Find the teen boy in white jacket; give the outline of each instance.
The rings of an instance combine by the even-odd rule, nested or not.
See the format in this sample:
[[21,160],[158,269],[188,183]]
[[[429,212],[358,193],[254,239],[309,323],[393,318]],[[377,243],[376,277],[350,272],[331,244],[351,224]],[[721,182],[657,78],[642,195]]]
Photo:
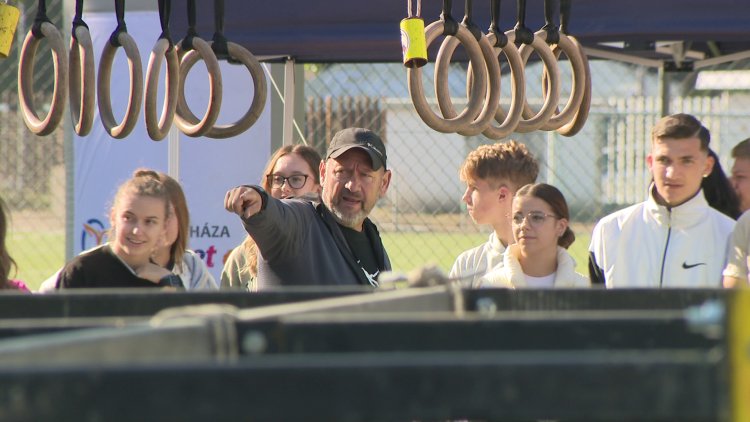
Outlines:
[[647,157],[647,163],[654,181],[650,187],[648,200],[606,216],[595,227],[590,245],[589,274],[593,284],[605,284],[607,288],[666,287],[720,287],[722,272],[727,259],[728,240],[734,225],[733,220],[709,206],[701,189],[701,182],[711,171],[715,161],[708,154],[709,132],[695,117],[685,114],[675,114],[661,119],[652,130],[651,152]]

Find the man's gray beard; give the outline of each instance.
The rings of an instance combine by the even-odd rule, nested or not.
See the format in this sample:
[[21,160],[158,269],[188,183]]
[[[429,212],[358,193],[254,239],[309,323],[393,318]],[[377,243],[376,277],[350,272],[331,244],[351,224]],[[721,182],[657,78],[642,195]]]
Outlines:
[[353,216],[346,216],[338,210],[331,206],[329,208],[334,217],[338,223],[346,227],[351,228],[355,230],[359,230],[362,223],[367,216],[367,212],[363,210],[357,213]]
[[[326,206],[331,212],[337,222],[341,225],[351,228],[355,230],[359,230],[362,223],[369,213],[369,211],[363,209],[361,210],[353,216],[348,216],[344,215],[341,211],[335,208],[335,206],[324,199],[324,202]],[[322,188],[322,197],[325,198],[325,188]]]

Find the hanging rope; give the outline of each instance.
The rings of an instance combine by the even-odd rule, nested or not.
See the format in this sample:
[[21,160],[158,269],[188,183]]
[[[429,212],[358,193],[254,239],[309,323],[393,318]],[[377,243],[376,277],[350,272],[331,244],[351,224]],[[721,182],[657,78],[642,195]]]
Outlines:
[[517,48],[513,42],[508,42],[508,36],[497,27],[500,21],[500,0],[491,0],[491,23],[486,37],[496,50],[502,52],[508,62],[511,73],[511,99],[508,113],[506,113],[501,104],[497,104],[495,119],[501,125],[497,126],[490,124],[483,134],[489,138],[497,140],[505,138],[515,130],[520,121],[525,101],[525,69]]
[[[443,0],[443,8],[440,19],[428,25],[425,31],[425,38],[427,49],[439,35],[451,35],[456,37],[466,50],[475,71],[475,82],[469,97],[469,104],[459,115],[449,118],[438,116],[430,107],[425,96],[422,81],[422,68],[407,68],[408,82],[408,87],[412,101],[416,111],[425,123],[434,130],[445,133],[452,133],[463,128],[472,123],[482,110],[487,84],[487,73],[485,60],[479,43],[472,33],[464,26],[459,25],[451,16],[450,12],[452,4],[452,0]],[[436,82],[439,78],[447,78],[448,67],[440,67],[436,65],[434,70]],[[439,82],[435,84],[436,89],[443,89],[446,85]],[[449,96],[450,92],[441,92],[440,95]]]
[[[58,126],[63,116],[67,94],[68,63],[66,47],[62,36],[58,30],[50,21],[46,14],[46,0],[39,0],[35,21],[25,38],[20,55],[18,74],[18,86],[19,100],[24,121],[29,130],[37,135],[43,136],[52,133]],[[49,112],[43,119],[39,118],[35,107],[33,83],[34,77],[34,62],[37,49],[42,38],[46,38],[51,49],[54,69],[54,88]]]
[[[143,97],[143,83],[142,64],[137,46],[134,40],[127,32],[127,28],[124,19],[124,0],[115,0],[115,11],[118,25],[111,35],[102,52],[100,60],[97,85],[99,114],[104,128],[111,137],[118,139],[125,138],[131,133],[137,122]],[[111,99],[111,72],[116,52],[119,47],[123,48],[127,57],[129,70],[130,90],[125,115],[122,121],[118,124],[113,114]]]
[[[471,122],[457,129],[456,132],[465,136],[473,136],[485,131],[494,117],[500,97],[500,69],[498,59],[492,45],[477,26],[472,21],[472,0],[466,0],[465,7],[465,15],[461,25],[469,30],[479,43],[484,61],[484,68],[488,75],[488,88],[483,96],[485,99],[484,104],[478,116]],[[457,113],[452,103],[449,93],[449,88],[447,76],[439,78],[436,71],[435,84],[435,90],[440,110],[445,118],[457,117]],[[440,47],[436,61],[436,68],[448,69],[451,58],[460,41],[455,37],[446,37]],[[467,87],[467,96],[471,95],[471,83]],[[470,77],[473,73],[473,66],[466,75]]]
[[[226,55],[227,60],[243,64],[252,78],[254,92],[251,104],[247,111],[235,122],[227,125],[215,125],[204,135],[211,138],[222,139],[237,136],[251,127],[258,119],[264,110],[267,94],[267,83],[263,69],[258,60],[246,49],[238,44],[228,41],[223,34],[224,4],[223,0],[214,0],[216,32],[214,36],[214,40],[211,44],[218,57],[224,57],[223,44],[227,48]],[[181,118],[190,123],[195,124],[198,120],[188,107],[183,94],[178,105],[178,112]],[[182,59],[180,72],[182,81],[182,75],[187,73],[199,58],[192,52],[188,52]]]
[[[586,54],[581,45],[574,36],[570,35],[568,31],[568,25],[570,16],[571,0],[561,0],[560,5],[560,32],[566,35],[569,40],[578,48],[583,64],[583,69],[585,73],[585,77],[583,95],[580,106],[571,121],[557,129],[557,133],[569,137],[573,136],[579,132],[584,126],[589,114],[591,104],[592,94],[591,72],[588,60]],[[543,87],[548,87],[545,83]]]
[[[518,7],[517,14],[518,20],[514,30],[506,32],[509,42],[518,42],[522,43],[519,53],[525,68],[526,64],[522,50],[532,48],[539,55],[545,68],[549,75],[549,81],[550,89],[549,94],[545,99],[542,107],[536,115],[522,118],[517,125],[516,132],[523,133],[533,132],[541,128],[555,112],[559,100],[560,88],[560,75],[557,61],[549,46],[545,41],[546,31],[540,31],[532,33],[525,25],[526,0],[517,0]],[[531,55],[529,50],[527,58]]]
[[[145,90],[144,117],[148,134],[151,139],[156,141],[161,140],[168,134],[174,120],[177,106],[179,82],[179,58],[175,47],[169,33],[169,28],[171,0],[158,0],[160,22],[162,31],[156,43],[151,52],[147,68]],[[166,66],[164,102],[160,116],[157,115],[157,97],[160,71],[163,58],[166,59]]]
[[[199,37],[195,29],[196,21],[196,11],[195,0],[187,0],[188,26],[187,34],[178,45],[178,53],[180,60],[178,83],[178,97],[176,109],[175,123],[182,132],[191,137],[197,137],[205,135],[214,125],[218,117],[222,101],[223,88],[222,83],[221,70],[217,59],[210,45]],[[192,64],[188,66],[187,61],[194,63],[199,59],[203,61],[206,67],[208,74],[209,89],[208,104],[206,111],[202,118],[198,119],[190,110],[184,95],[185,82]]]
[[92,130],[95,113],[96,88],[95,65],[93,46],[88,26],[82,19],[83,0],[76,0],[75,15],[72,24],[72,30],[69,55],[69,91],[71,116],[75,133],[80,136],[86,136]]
[[[573,77],[573,81],[570,95],[566,104],[562,111],[556,113],[557,106],[547,122],[540,126],[540,129],[550,131],[558,129],[572,120],[580,108],[586,84],[585,80],[586,72],[579,45],[574,45],[566,35],[558,31],[552,21],[552,0],[544,0],[546,25],[534,35],[544,39],[549,44],[556,45],[558,52],[555,56],[559,56],[560,51],[566,54],[571,64]],[[531,49],[524,45],[520,50],[522,60],[526,63],[531,53]],[[527,118],[533,117],[533,110],[525,103],[523,116]],[[552,89],[544,90],[544,94],[552,93]]]

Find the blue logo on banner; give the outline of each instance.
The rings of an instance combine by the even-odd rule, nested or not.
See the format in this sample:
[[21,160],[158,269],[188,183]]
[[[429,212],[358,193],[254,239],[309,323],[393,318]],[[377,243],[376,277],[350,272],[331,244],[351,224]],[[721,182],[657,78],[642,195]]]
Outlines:
[[83,229],[81,235],[81,250],[83,251],[99,245],[103,244],[107,231],[103,223],[99,219],[93,218],[83,224]]

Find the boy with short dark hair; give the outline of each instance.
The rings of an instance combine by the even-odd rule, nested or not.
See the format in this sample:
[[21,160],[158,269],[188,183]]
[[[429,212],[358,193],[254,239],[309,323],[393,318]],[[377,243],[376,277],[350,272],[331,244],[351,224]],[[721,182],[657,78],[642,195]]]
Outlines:
[[654,181],[649,188],[649,196],[647,200],[616,212],[601,219],[594,229],[590,246],[589,272],[592,284],[605,284],[607,288],[686,288],[720,287],[722,271],[726,263],[728,242],[735,221],[711,207],[703,195],[702,180],[710,174],[715,161],[709,154],[710,133],[695,117],[688,114],[675,114],[661,118],[652,129],[651,150],[646,161]]

